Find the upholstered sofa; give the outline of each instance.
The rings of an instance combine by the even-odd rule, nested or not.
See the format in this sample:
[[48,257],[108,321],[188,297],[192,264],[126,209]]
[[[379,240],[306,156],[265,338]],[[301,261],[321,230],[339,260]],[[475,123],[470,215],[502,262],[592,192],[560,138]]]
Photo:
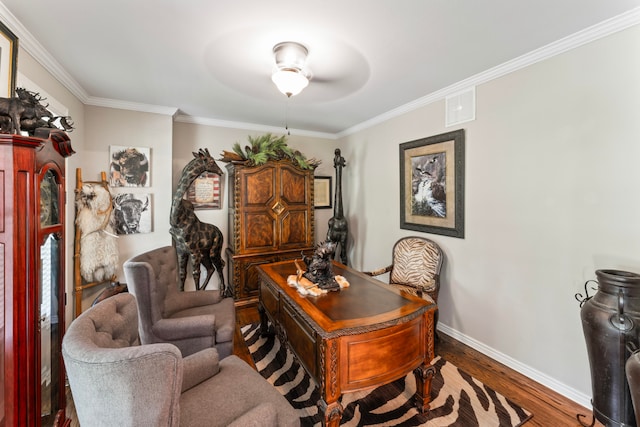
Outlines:
[[63,340],[62,352],[79,421],[82,426],[208,426],[299,426],[299,419],[295,411],[282,395],[245,362],[233,355],[220,360],[216,348],[208,348],[184,358],[176,345],[165,343],[140,345],[138,330],[138,318],[135,297],[126,293],[113,296],[92,307],[72,322]]
[[141,344],[162,343],[172,343],[179,348],[184,356],[192,354],[205,348],[216,347],[221,359],[233,353],[233,340],[235,328],[235,306],[232,298],[223,298],[219,290],[180,291],[178,286],[177,259],[175,248],[170,245],[152,250],[134,257],[125,262],[123,267],[129,291],[136,297],[139,307]]

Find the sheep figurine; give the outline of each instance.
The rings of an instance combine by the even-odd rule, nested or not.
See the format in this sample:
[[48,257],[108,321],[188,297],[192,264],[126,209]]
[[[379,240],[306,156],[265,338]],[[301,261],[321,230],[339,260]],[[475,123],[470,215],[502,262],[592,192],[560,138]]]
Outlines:
[[88,282],[100,282],[112,280],[116,273],[119,261],[118,248],[115,234],[111,222],[111,215],[113,207],[111,194],[105,186],[97,183],[84,183],[80,189],[76,191],[76,223],[80,231],[81,238],[80,243],[80,270],[82,278]]

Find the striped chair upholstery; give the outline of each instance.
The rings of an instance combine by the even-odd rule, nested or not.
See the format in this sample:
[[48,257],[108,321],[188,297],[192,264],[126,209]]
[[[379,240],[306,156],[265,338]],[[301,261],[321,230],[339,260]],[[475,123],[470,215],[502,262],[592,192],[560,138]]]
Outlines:
[[431,240],[420,237],[412,236],[399,239],[393,247],[392,264],[384,268],[370,272],[364,272],[372,277],[389,272],[389,284],[425,299],[430,299],[437,303],[440,281],[440,273],[443,262],[443,253],[439,246]]

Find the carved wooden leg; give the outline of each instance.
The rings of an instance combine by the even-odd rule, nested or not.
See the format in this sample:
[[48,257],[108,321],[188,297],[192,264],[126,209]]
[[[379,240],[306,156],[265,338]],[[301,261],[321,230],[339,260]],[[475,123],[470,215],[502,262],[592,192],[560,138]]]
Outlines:
[[320,411],[324,413],[324,417],[322,421],[322,426],[333,427],[338,427],[342,418],[343,408],[340,402],[336,401],[329,404],[323,399],[322,399],[317,402]]
[[414,402],[418,410],[422,413],[428,412],[431,399],[431,383],[436,371],[434,366],[424,364],[414,370],[414,375],[416,379],[416,393],[414,398]]

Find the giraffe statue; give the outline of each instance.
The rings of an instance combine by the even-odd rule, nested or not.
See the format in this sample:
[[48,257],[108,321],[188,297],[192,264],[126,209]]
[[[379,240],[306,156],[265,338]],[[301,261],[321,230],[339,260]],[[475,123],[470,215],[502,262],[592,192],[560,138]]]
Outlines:
[[336,243],[336,248],[334,256],[337,259],[340,254],[340,260],[343,264],[348,265],[347,252],[347,247],[348,225],[343,213],[342,190],[342,168],[346,165],[345,160],[341,155],[340,149],[335,149],[334,166],[336,170],[336,187],[334,205],[334,216],[328,221],[328,227],[327,240]]
[[[214,271],[217,270],[220,280],[220,291],[223,296],[229,296],[229,290],[225,285],[223,271],[225,263],[221,256],[223,241],[223,233],[214,225],[201,222],[195,214],[193,204],[184,198],[185,193],[193,181],[205,171],[223,175],[222,171],[211,156],[208,149],[200,149],[197,153],[193,153],[194,158],[184,168],[173,199],[170,216],[170,233],[173,237],[177,250],[180,287],[183,291],[187,272],[187,262],[191,260],[192,274],[197,290],[205,289]],[[200,285],[200,264],[205,266],[207,273],[204,283]]]

